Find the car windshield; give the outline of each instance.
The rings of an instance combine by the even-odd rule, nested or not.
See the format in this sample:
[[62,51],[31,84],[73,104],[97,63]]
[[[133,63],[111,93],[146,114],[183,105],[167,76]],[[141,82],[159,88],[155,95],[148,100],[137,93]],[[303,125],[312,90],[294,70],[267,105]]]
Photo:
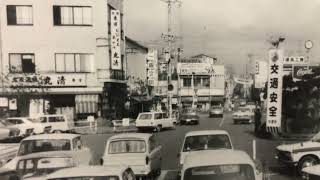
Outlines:
[[196,115],[192,115],[188,114],[186,115],[182,115],[182,118],[187,119],[198,119],[198,116]]
[[44,176],[48,174],[52,173],[60,169],[69,167],[73,167],[74,165],[72,158],[66,157],[53,157],[51,158],[41,158],[27,159],[19,161],[17,167],[17,171],[19,175],[19,176],[28,177],[35,177]]
[[12,126],[13,124],[5,120],[0,120],[0,127]]
[[250,109],[248,108],[239,108],[239,111],[243,112],[250,111]]
[[119,180],[119,178],[115,176],[87,176],[85,177],[72,177],[62,178],[58,178],[48,179],[51,180]]
[[109,153],[112,154],[129,153],[142,153],[146,152],[146,145],[145,141],[141,140],[118,140],[116,141],[110,142],[109,147]]
[[320,142],[320,133],[318,133],[312,137],[311,140],[311,141],[316,142]]
[[21,142],[20,147],[18,154],[20,156],[26,155],[28,154],[40,152],[57,151],[67,151],[71,150],[71,145],[70,140],[64,139],[41,139],[39,140],[26,140]]
[[230,164],[226,165],[221,165],[207,166],[190,168],[185,171],[183,180],[255,180],[254,170],[253,167],[247,164]]
[[229,138],[227,135],[223,134],[218,134],[214,135],[206,135],[192,136],[186,137],[183,150],[184,152],[191,151],[201,150],[214,149],[232,149],[231,143]]
[[145,120],[152,119],[152,114],[140,114],[139,119],[141,120]]

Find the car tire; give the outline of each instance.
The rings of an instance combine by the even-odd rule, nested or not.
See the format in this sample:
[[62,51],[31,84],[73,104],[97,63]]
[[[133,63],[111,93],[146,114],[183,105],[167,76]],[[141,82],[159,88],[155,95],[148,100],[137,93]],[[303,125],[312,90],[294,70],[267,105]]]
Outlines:
[[54,130],[53,133],[62,133],[62,131],[60,130]]
[[162,126],[160,125],[159,124],[156,128],[156,132],[160,132],[162,130]]
[[311,156],[307,156],[303,157],[303,158],[299,160],[297,168],[297,173],[300,175],[302,175],[302,169],[309,166],[313,166],[314,165],[319,164],[319,159],[317,157]]

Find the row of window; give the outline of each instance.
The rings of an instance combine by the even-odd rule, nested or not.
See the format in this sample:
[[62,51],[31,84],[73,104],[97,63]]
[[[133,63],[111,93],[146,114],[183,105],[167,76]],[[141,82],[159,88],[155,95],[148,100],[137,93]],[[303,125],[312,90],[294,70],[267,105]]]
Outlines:
[[[91,26],[92,24],[92,7],[88,6],[53,6],[53,17],[54,25],[66,25],[71,26],[69,25],[82,26]],[[30,5],[8,5],[7,8],[7,24],[10,25],[33,25],[33,7]]]
[[[65,72],[69,73],[80,72],[93,72],[94,70],[94,58],[93,54],[70,53],[69,53],[59,53],[55,54],[55,71],[58,72]],[[9,69],[11,73],[35,73],[36,71],[35,59],[35,55],[30,53],[31,54],[27,54],[25,53],[23,54],[9,54]]]
[[[208,77],[194,77],[193,80],[194,86],[197,87],[210,87],[210,78]],[[184,78],[182,79],[183,83],[183,87],[191,87],[192,85],[192,78]]]

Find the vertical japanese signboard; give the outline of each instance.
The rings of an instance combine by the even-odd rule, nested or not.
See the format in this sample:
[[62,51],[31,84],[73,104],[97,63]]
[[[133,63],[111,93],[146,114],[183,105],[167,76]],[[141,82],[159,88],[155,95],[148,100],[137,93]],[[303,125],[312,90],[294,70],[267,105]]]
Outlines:
[[158,66],[157,68],[158,57],[157,50],[153,49],[152,49],[150,50],[149,50],[147,58],[147,71],[148,85],[152,86],[156,86],[158,78]]
[[121,39],[120,41],[121,31],[120,12],[119,10],[111,10],[111,69],[120,70],[122,69],[121,54],[121,49],[120,45]]
[[267,104],[267,120],[266,118],[267,131],[272,132],[270,133],[275,133],[279,132],[281,128],[282,96],[282,89],[283,61],[283,50],[273,49],[269,51],[269,55],[268,76],[268,83]]

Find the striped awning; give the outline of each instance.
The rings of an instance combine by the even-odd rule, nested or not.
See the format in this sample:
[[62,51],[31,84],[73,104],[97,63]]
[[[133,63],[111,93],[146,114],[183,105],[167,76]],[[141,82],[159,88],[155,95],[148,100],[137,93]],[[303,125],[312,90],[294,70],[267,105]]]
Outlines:
[[98,107],[99,97],[97,94],[93,94],[91,95],[76,95],[75,98],[76,112],[77,114],[90,113],[96,113],[98,111]]

